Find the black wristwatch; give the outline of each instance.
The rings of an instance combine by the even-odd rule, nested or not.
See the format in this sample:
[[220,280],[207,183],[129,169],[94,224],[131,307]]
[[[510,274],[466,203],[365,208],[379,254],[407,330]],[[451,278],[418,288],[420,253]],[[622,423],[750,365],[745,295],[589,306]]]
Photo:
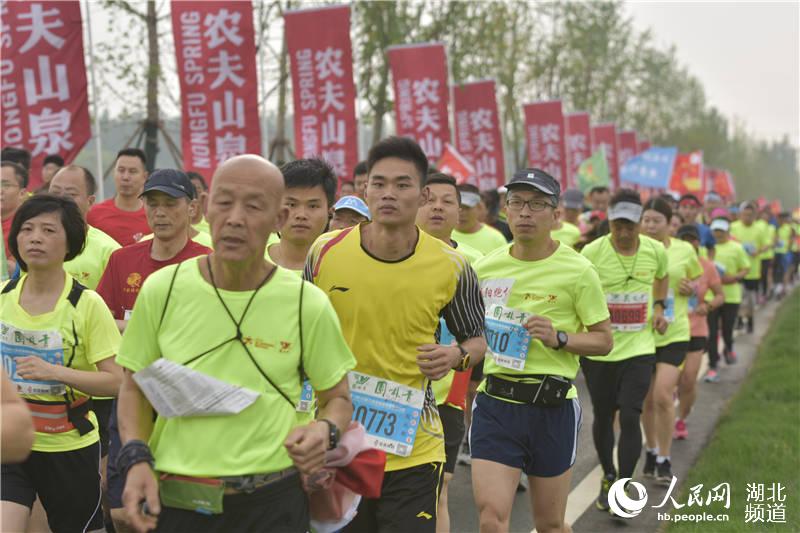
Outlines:
[[558,331],[557,332],[557,339],[558,343],[555,349],[558,350],[562,349],[568,342],[568,336],[566,332],[560,330]]
[[340,431],[337,425],[331,421],[327,419],[319,419],[318,421],[327,423],[329,430],[329,439],[328,450],[332,450],[337,447],[340,439]]
[[653,307],[655,307],[655,305],[660,305],[662,308],[662,310],[666,310],[667,307],[666,302],[664,299],[658,299],[653,302]]
[[457,344],[457,347],[461,353],[461,358],[458,365],[454,369],[460,372],[468,370],[470,367],[470,353],[459,344]]

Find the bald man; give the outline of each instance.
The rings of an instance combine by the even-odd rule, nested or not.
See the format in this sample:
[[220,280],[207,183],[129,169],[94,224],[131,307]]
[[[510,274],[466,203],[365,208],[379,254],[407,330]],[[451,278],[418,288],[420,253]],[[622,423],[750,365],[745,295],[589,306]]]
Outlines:
[[[323,466],[326,451],[336,446],[353,413],[346,378],[356,362],[343,337],[335,313],[325,294],[289,271],[264,260],[267,236],[286,221],[288,211],[282,206],[283,178],[278,168],[259,156],[245,155],[229,159],[216,170],[205,210],[214,246],[214,253],[154,272],[142,288],[116,360],[127,370],[119,397],[120,431],[123,443],[118,464],[126,480],[123,499],[129,521],[139,532],[156,527],[164,531],[306,531],[309,527],[308,503],[298,474],[313,474]],[[154,406],[135,382],[137,372],[165,360],[254,394],[229,407],[217,404],[224,416],[200,416],[211,411],[158,417],[154,423]],[[318,419],[300,425],[296,406],[300,403],[302,375],[309,379],[319,399]],[[186,493],[198,495],[187,500]]]

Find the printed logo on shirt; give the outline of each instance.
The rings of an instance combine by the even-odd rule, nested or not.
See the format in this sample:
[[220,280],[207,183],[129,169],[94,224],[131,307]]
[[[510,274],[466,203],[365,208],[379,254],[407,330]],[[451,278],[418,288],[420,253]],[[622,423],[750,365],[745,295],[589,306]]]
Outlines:
[[334,285],[330,288],[329,292],[337,291],[346,292],[350,290],[351,289]]
[[144,235],[144,233],[140,232],[137,233],[133,235],[134,242],[139,242],[142,238]]
[[278,350],[282,353],[286,353],[291,349],[292,343],[290,342],[284,341],[280,341],[280,350]]
[[123,288],[123,292],[130,294],[135,293],[139,293],[143,279],[140,273],[133,273],[129,274],[126,280],[127,287]]
[[247,336],[242,338],[243,343],[248,346],[254,346],[255,348],[266,349],[270,349],[275,347],[275,344],[266,342],[263,339],[250,337],[251,336]]
[[540,295],[529,293],[525,293],[523,299],[526,301],[543,301],[549,304],[552,303],[557,303],[558,296],[554,294]]

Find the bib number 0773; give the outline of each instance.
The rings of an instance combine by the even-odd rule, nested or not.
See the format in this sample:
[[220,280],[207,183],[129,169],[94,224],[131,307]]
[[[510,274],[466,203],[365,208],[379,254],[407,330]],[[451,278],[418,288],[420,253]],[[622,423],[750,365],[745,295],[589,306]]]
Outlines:
[[353,420],[360,422],[370,433],[381,433],[387,437],[393,435],[396,429],[397,415],[393,413],[389,413],[384,410],[365,406],[360,404],[354,411]]

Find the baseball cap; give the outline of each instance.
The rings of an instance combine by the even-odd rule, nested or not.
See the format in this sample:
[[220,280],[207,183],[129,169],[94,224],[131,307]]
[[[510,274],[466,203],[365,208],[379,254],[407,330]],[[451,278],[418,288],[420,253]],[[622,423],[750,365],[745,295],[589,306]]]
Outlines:
[[622,201],[610,206],[608,210],[608,220],[611,221],[622,219],[628,220],[635,223],[640,223],[643,207],[639,204],[631,202]]
[[193,200],[196,196],[195,189],[187,174],[177,169],[157,169],[150,175],[145,183],[140,197],[151,191],[160,191],[174,198],[186,197]]
[[582,209],[584,205],[584,196],[582,192],[578,189],[567,189],[564,193],[561,198],[565,208],[572,209]]
[[530,186],[552,197],[556,203],[559,201],[560,193],[560,185],[554,178],[542,170],[533,168],[527,168],[515,172],[510,181],[505,185],[509,189],[521,186]]
[[695,240],[700,240],[699,231],[696,225],[692,224],[687,224],[680,227],[677,232],[677,237],[681,239],[685,237],[689,237]]
[[349,195],[340,198],[334,205],[334,211],[338,211],[342,209],[349,209],[368,219],[366,220],[371,220],[369,209],[365,202],[360,197]]
[[723,208],[716,208],[712,210],[711,214],[712,220],[718,218],[728,218],[729,214],[727,209]]
[[713,220],[710,226],[711,231],[720,230],[726,232],[728,232],[730,228],[730,224],[728,220],[722,218],[718,218]]
[[680,197],[679,205],[693,204],[699,207],[702,205],[699,199],[693,194],[688,193]]
[[480,194],[474,192],[468,191],[459,190],[461,204],[466,207],[472,208],[476,206],[480,203],[481,199]]

